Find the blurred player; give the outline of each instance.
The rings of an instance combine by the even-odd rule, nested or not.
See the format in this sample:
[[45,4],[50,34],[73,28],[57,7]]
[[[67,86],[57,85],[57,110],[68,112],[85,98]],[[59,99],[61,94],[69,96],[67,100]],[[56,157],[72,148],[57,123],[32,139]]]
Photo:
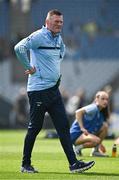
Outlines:
[[106,122],[106,118],[108,117],[108,104],[109,94],[104,91],[98,91],[96,95],[93,103],[88,105],[81,108],[76,111],[76,119],[73,123],[71,127],[70,131],[72,142],[74,145],[75,154],[82,155],[81,150],[85,148],[91,148],[95,147],[92,152],[91,155],[94,156],[107,157],[107,155],[103,153],[106,151],[104,146],[101,144],[107,134],[108,126]]

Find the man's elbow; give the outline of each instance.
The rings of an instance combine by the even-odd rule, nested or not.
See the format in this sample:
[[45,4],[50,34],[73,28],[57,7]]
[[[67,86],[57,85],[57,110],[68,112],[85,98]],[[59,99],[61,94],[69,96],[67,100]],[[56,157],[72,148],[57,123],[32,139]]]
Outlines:
[[15,45],[14,48],[15,53],[18,53],[19,51],[19,46],[17,45]]

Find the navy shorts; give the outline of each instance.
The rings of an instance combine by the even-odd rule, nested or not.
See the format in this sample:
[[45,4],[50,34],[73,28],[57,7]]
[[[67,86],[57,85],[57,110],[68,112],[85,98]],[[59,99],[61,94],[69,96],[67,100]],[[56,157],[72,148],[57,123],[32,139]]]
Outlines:
[[80,135],[81,137],[82,132],[72,132],[74,133],[70,133],[71,137],[72,144],[75,144],[75,142]]

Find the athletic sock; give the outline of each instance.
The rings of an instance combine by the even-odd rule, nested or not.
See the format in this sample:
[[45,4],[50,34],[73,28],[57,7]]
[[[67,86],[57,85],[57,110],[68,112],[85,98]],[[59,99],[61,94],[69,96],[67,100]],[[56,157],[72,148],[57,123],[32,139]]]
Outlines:
[[96,152],[100,151],[99,150],[99,145],[95,145],[97,146],[94,148],[95,153]]
[[74,146],[78,149],[82,150],[84,148],[83,144],[79,145]]

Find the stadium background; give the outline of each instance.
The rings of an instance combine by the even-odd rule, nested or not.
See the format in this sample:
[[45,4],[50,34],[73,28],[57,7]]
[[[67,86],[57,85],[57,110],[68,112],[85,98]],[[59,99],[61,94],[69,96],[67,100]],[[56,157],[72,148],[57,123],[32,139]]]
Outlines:
[[66,47],[66,54],[61,67],[62,75],[63,73],[61,87],[70,97],[76,94],[79,89],[83,89],[85,92],[85,98],[91,101],[93,96],[97,90],[102,89],[107,85],[112,88],[111,99],[113,96],[113,107],[112,111],[113,115],[113,130],[119,130],[118,116],[119,110],[119,84],[118,80],[119,74],[119,1],[117,0],[43,0],[0,0],[0,128],[12,128],[14,124],[12,121],[15,102],[21,88],[26,87],[26,78],[24,75],[24,70],[16,58],[13,49],[14,46],[18,41],[32,32],[40,28],[44,23],[47,12],[52,9],[59,9],[64,15],[64,25],[62,34]]

